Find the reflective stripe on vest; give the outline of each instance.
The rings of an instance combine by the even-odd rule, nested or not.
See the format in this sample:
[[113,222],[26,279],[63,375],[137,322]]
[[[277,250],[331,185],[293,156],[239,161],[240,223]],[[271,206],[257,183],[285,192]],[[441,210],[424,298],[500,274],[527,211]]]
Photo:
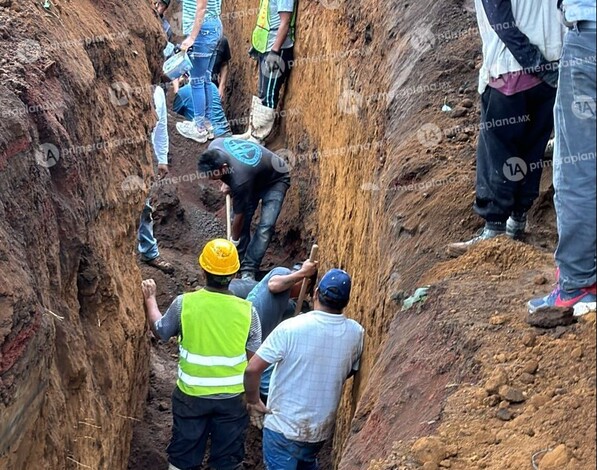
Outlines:
[[[267,50],[268,40],[270,29],[270,0],[260,0],[259,13],[258,11],[257,23],[252,35],[252,47],[261,53],[265,53]],[[290,38],[294,43],[295,35],[295,26],[296,20],[297,2],[295,1],[293,13],[290,26]]]
[[179,368],[177,385],[182,392],[191,396],[205,396],[219,394],[239,394],[243,392],[243,376],[247,363],[245,346],[249,335],[251,320],[251,303],[234,296],[203,290],[183,295],[181,319],[181,336],[179,340]]

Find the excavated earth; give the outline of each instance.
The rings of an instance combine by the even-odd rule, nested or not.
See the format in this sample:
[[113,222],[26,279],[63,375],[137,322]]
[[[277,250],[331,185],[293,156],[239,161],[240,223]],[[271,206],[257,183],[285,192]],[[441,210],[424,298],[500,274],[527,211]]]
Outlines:
[[[347,314],[364,324],[367,334],[361,373],[346,386],[333,443],[326,448],[323,468],[358,469],[586,469],[595,467],[595,314],[563,327],[540,329],[526,323],[525,300],[551,289],[556,232],[549,165],[544,172],[541,194],[530,216],[529,233],[523,243],[501,238],[481,245],[454,261],[446,256],[445,245],[471,235],[482,223],[472,212],[479,105],[476,83],[481,52],[471,0],[396,2],[322,0],[300,3],[295,64],[276,135],[268,145],[286,156],[292,168],[293,182],[264,269],[304,257],[313,240],[320,244],[322,269],[340,265],[354,274],[354,294]],[[49,14],[36,2],[0,1],[0,367],[0,469],[164,468],[171,423],[170,402],[176,363],[176,343],[159,343],[147,332],[139,286],[142,278],[155,278],[162,310],[177,294],[201,286],[195,257],[205,240],[223,234],[223,200],[213,183],[191,180],[201,145],[184,141],[174,133],[174,116],[170,114],[172,176],[181,180],[150,189],[152,156],[148,135],[155,121],[151,108],[151,83],[156,83],[163,37],[150,4],[56,0]],[[244,128],[257,70],[246,54],[257,5],[243,0],[225,0],[223,19],[234,57],[225,107],[236,130]],[[177,268],[172,276],[137,263],[134,234],[146,194],[157,200],[156,229],[162,255]],[[260,468],[259,434],[249,431],[246,468]],[[401,312],[402,300],[426,284],[430,286],[427,301]],[[174,1],[170,14],[175,31],[180,29],[180,6]],[[60,154],[59,162],[47,161],[47,144],[55,145]],[[454,111],[441,112],[445,103]]]

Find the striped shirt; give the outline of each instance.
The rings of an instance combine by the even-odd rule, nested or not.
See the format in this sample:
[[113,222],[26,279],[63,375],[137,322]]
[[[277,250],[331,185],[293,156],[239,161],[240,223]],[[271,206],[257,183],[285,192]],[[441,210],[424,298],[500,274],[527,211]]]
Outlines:
[[[195,19],[197,4],[196,0],[183,0],[182,16],[183,32],[186,35],[190,34],[192,30]],[[205,19],[210,18],[219,18],[221,14],[221,8],[222,0],[207,0],[207,7],[205,15]]]

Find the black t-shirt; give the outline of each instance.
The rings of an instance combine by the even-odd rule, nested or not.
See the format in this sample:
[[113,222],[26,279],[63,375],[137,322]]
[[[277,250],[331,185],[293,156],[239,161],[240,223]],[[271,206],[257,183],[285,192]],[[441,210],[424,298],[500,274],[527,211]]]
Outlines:
[[216,48],[216,56],[213,68],[212,75],[212,81],[217,84],[219,84],[219,79],[222,66],[224,64],[231,60],[231,54],[228,41],[226,37],[222,36]]
[[217,138],[209,145],[210,149],[216,148],[225,152],[230,158],[229,164],[231,168],[230,174],[222,176],[222,181],[230,186],[233,203],[234,214],[241,214],[246,213],[252,203],[257,203],[265,190],[275,188],[285,192],[290,184],[289,168],[285,161],[277,155],[266,148],[253,142],[232,138]]

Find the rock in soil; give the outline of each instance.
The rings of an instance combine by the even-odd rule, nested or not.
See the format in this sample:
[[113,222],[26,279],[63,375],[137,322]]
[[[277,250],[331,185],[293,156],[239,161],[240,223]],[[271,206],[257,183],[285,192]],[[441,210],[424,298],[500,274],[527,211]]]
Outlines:
[[520,403],[525,401],[525,398],[521,390],[510,386],[505,385],[500,388],[499,393],[502,398],[507,401],[511,403]]
[[504,421],[510,421],[513,417],[513,415],[511,411],[507,408],[500,408],[496,413],[496,417],[501,420]]
[[551,329],[560,326],[567,326],[573,324],[576,320],[573,314],[573,308],[549,308],[536,313],[528,313],[526,322],[530,325],[539,328]]
[[416,441],[412,448],[412,451],[415,458],[420,464],[426,464],[430,463],[436,466],[443,460],[446,458],[447,454],[446,448],[443,442],[438,437],[423,437]]
[[560,470],[565,468],[569,461],[569,456],[565,445],[561,444],[551,451],[544,455],[539,464],[539,470]]

